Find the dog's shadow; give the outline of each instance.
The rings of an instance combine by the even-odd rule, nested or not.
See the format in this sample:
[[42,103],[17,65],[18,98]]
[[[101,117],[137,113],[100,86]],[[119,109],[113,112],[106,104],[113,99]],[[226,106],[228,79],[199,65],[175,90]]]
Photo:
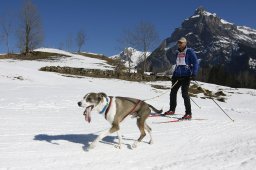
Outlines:
[[[48,142],[52,144],[58,145],[60,144],[56,141],[60,141],[62,140],[71,142],[80,144],[84,145],[82,147],[84,151],[88,151],[89,144],[96,139],[98,135],[92,133],[90,134],[71,134],[57,135],[39,134],[34,136],[34,140],[40,141],[44,141]],[[111,145],[116,145],[117,143],[118,142],[114,142],[116,141],[114,140],[118,138],[115,136],[107,136],[99,142]]]

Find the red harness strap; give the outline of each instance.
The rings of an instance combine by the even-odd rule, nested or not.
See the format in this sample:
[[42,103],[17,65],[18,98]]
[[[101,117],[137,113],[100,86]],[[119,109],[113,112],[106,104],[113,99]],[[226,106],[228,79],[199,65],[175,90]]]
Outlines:
[[133,112],[136,108],[141,102],[141,100],[138,100],[138,101],[135,105],[130,111],[129,113],[128,111],[128,113],[122,120],[126,118],[126,117],[132,113],[133,113]]
[[[138,101],[134,106],[126,115],[122,120],[132,113],[141,102],[141,100],[138,100]],[[110,98],[110,102],[108,107],[105,113],[105,118],[107,121],[107,115],[111,106],[112,100],[111,96]]]
[[110,102],[108,107],[105,113],[105,118],[107,121],[107,115],[109,110],[111,106],[112,101],[112,97],[110,97]]

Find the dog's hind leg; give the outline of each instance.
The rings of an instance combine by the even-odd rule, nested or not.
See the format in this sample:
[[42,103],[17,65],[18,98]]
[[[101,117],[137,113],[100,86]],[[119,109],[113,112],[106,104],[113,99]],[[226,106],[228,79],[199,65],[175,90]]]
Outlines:
[[142,118],[138,118],[137,121],[137,125],[140,131],[140,133],[141,133],[139,138],[138,139],[138,140],[133,143],[132,148],[136,148],[139,142],[141,142],[142,139],[146,136],[145,129],[145,119]]
[[99,141],[110,134],[115,132],[119,130],[119,126],[117,125],[112,125],[112,127],[110,129],[103,132],[90,144],[89,149],[93,149]]
[[145,123],[145,128],[148,133],[149,133],[150,137],[150,139],[149,144],[153,144],[152,134],[151,133],[152,129],[150,128],[146,122]]

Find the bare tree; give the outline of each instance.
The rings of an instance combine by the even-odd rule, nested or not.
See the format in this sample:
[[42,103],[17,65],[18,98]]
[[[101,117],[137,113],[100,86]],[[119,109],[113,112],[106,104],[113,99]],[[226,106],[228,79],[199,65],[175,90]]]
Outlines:
[[7,54],[11,53],[10,52],[9,41],[10,35],[12,31],[12,19],[9,17],[7,17],[11,15],[7,15],[1,18],[1,38],[7,49]]
[[123,35],[121,39],[120,40],[122,44],[130,46],[135,48],[141,51],[143,51],[143,56],[142,73],[144,73],[146,68],[146,62],[147,52],[151,50],[152,50],[159,41],[159,37],[154,25],[152,23],[141,21],[135,28],[131,30],[127,30],[123,32]]
[[61,42],[60,41],[58,49],[63,50],[64,46],[64,44],[65,43]]
[[123,61],[119,58],[118,58],[114,60],[114,64],[115,66],[114,71],[118,78],[119,76],[120,78],[120,74],[121,76],[124,71],[125,73],[126,68]]
[[80,53],[81,47],[85,44],[86,36],[84,31],[82,30],[80,30],[77,34],[76,41],[78,48],[78,53]]
[[17,31],[18,37],[18,45],[21,51],[27,54],[34,49],[40,45],[43,41],[43,34],[40,16],[38,11],[35,5],[29,0],[28,0],[24,3],[20,16],[20,24]]
[[73,41],[73,37],[71,33],[70,32],[67,36],[66,43],[66,50],[68,51],[72,51]]
[[131,65],[132,59],[131,61],[132,51],[128,49],[130,48],[125,48],[124,50],[124,54],[128,61],[128,71],[130,74],[131,70]]
[[140,65],[139,64],[144,62],[144,58],[143,54],[141,55],[139,55],[137,61],[136,65]]

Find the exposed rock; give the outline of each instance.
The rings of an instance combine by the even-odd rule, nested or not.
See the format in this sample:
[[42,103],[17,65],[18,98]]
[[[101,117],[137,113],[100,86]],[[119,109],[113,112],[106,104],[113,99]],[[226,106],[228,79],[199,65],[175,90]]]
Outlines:
[[161,77],[153,75],[144,75],[133,73],[121,72],[117,72],[113,70],[105,70],[93,69],[75,68],[69,67],[51,66],[41,67],[40,71],[56,72],[58,73],[71,75],[82,76],[92,77],[101,78],[115,78],[124,80],[135,81],[167,81],[171,79],[168,77]]
[[[198,8],[192,16],[184,20],[180,27],[175,29],[171,36],[165,39],[152,53],[147,59],[147,66],[146,70],[152,72],[163,72],[169,70],[175,62],[176,58],[175,54],[177,49],[176,42],[181,37],[185,37],[188,41],[188,46],[194,49],[200,61],[200,70],[199,79],[207,82],[221,84],[225,84],[225,79],[232,74],[242,73],[241,79],[247,79],[245,71],[255,75],[256,71],[255,63],[256,59],[256,30],[243,26],[238,26],[222,19],[215,14],[208,12],[202,8]],[[210,77],[210,70],[212,67],[216,67],[223,72],[216,75],[219,77]],[[240,80],[231,84],[234,87],[240,87],[244,85],[239,86]],[[253,88],[256,85],[252,86],[245,86]],[[227,74],[228,73],[227,77],[221,75]],[[229,79],[234,79],[237,77],[232,77]],[[216,80],[220,78],[220,83]],[[212,78],[212,82],[208,80]]]

